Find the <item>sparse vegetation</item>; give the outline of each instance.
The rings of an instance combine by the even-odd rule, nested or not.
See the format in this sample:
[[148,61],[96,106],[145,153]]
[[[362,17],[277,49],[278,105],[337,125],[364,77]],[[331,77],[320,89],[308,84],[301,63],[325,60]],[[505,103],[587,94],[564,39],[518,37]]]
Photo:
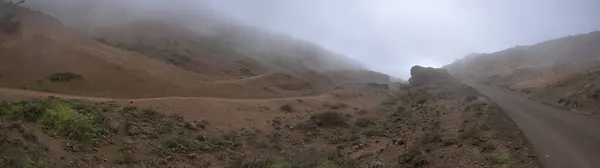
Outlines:
[[281,105],[280,110],[287,112],[292,112],[293,110],[292,106],[288,104],[282,106]]
[[491,155],[493,156],[488,156],[488,160],[494,165],[507,165],[505,164],[509,163],[509,159],[503,156],[495,155]]
[[[433,166],[450,159],[460,160],[467,166],[483,163],[490,165],[504,165],[515,157],[498,151],[506,151],[507,146],[500,145],[488,136],[496,131],[497,125],[488,122],[488,112],[493,106],[489,104],[479,107],[473,107],[478,100],[470,100],[471,104],[463,104],[471,98],[463,95],[450,99],[442,96],[452,95],[456,92],[421,88],[416,86],[390,97],[384,102],[393,102],[375,109],[368,106],[354,106],[348,109],[343,102],[321,104],[329,109],[338,109],[321,112],[307,111],[303,113],[288,104],[280,105],[279,110],[287,112],[297,112],[276,115],[268,122],[267,129],[246,127],[237,130],[201,119],[193,120],[174,115],[167,115],[158,111],[133,107],[120,107],[114,104],[108,105],[104,103],[88,103],[55,99],[0,103],[0,129],[17,124],[16,128],[24,130],[23,135],[29,150],[7,160],[1,160],[0,165],[10,162],[22,165],[50,165],[84,167],[103,165],[163,167],[169,165],[185,164],[195,167],[266,168],[343,168],[368,167],[372,168],[395,167],[424,167]],[[46,155],[47,150],[40,150],[33,142],[41,136],[61,141],[67,157]],[[455,118],[445,119],[446,111],[453,112]],[[136,105],[131,101],[123,101],[118,104]],[[39,129],[42,134],[37,134],[26,129]],[[0,149],[4,149],[6,144],[0,138]],[[269,110],[264,106],[258,105],[258,110]],[[449,108],[439,103],[453,103]],[[7,155],[0,150],[0,156]],[[418,100],[427,100],[425,104]],[[112,157],[105,157],[107,152]],[[313,102],[302,104],[308,106]],[[385,161],[382,157],[391,158]],[[472,160],[461,160],[468,157]],[[362,108],[373,111],[368,112]]]
[[360,127],[368,127],[376,124],[376,123],[375,119],[371,118],[360,118],[355,122],[355,126],[356,125]]
[[8,134],[2,130],[0,137],[0,167],[11,167],[34,168],[41,168],[50,167],[51,163],[45,156],[46,154],[43,149],[41,145],[34,142],[24,142],[18,139],[13,138],[8,136]]
[[51,75],[47,77],[47,79],[53,82],[68,82],[74,80],[82,80],[83,78],[81,75],[70,72],[63,72],[61,73],[57,73],[51,74]]
[[313,122],[317,125],[323,127],[330,127],[328,128],[335,127],[344,127],[348,126],[347,120],[348,122],[348,120],[345,115],[335,111],[327,111],[327,112],[316,114],[312,116],[311,117],[311,122]]
[[54,134],[55,133],[68,139],[85,143],[97,143],[102,140],[109,138],[112,133],[109,129],[106,119],[97,113],[101,113],[95,109],[87,108],[68,101],[53,99],[42,101],[26,101],[14,103],[7,103],[5,102],[0,105],[0,116],[6,117],[12,120],[16,121],[31,122],[35,124],[44,131],[50,134]]
[[415,167],[413,168],[423,167],[427,165],[428,163],[427,159],[422,151],[415,149],[414,149],[398,156],[398,163],[401,165],[405,165],[409,167]]

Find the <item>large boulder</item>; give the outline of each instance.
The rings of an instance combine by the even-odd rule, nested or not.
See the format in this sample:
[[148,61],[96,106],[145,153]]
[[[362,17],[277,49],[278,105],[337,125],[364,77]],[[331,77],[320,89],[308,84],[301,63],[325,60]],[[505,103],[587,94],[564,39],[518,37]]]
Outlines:
[[409,79],[409,83],[413,85],[425,85],[435,83],[455,83],[456,81],[448,72],[447,70],[443,69],[439,69],[428,67],[415,66],[411,68],[411,78]]

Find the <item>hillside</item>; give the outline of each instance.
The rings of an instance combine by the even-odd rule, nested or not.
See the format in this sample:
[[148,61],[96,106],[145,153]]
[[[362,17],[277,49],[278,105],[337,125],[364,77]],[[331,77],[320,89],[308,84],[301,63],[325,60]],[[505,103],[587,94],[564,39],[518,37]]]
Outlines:
[[473,80],[491,85],[497,85],[512,90],[523,92],[553,105],[594,113],[600,109],[597,96],[600,88],[596,82],[600,78],[597,74],[600,70],[600,48],[596,47],[600,44],[600,32],[591,32],[591,33],[561,38],[544,42],[530,46],[522,46],[488,54],[476,54],[468,56],[444,67],[454,75],[464,79]]
[[[408,83],[392,83],[388,75],[367,70],[352,60],[303,41],[239,25],[197,20],[196,24],[206,24],[217,28],[195,27],[171,20],[131,20],[84,29],[73,23],[85,20],[74,15],[64,18],[50,16],[0,0],[0,9],[9,8],[8,16],[0,14],[0,134],[0,167],[30,168],[35,167],[162,167],[253,168],[338,168],[433,167],[537,167],[526,140],[498,106],[476,91],[454,79],[446,70],[414,66]],[[75,1],[84,4],[103,4],[99,1]],[[60,9],[76,6],[55,4]]]
[[203,27],[190,27],[174,22],[144,21],[130,22],[120,25],[97,28],[92,35],[98,40],[106,44],[142,53],[168,62],[189,70],[204,74],[213,74],[217,76],[245,76],[270,72],[285,72],[292,73],[300,71],[315,71],[320,72],[344,70],[365,70],[360,64],[344,56],[333,53],[312,44],[281,35],[272,34],[240,25],[222,23],[210,20],[201,20],[211,27],[210,32],[202,31]]
[[[237,78],[216,82],[209,82],[214,80],[220,69],[216,69],[215,73],[203,74],[181,68],[158,59],[137,52],[127,51],[100,43],[85,35],[64,26],[58,20],[38,12],[33,12],[26,9],[22,9],[7,22],[15,26],[6,28],[1,37],[0,50],[3,60],[0,64],[0,86],[4,87],[48,91],[62,93],[108,97],[150,97],[173,96],[198,96],[232,98],[263,98],[296,96],[320,93],[322,88],[312,88],[324,83],[328,80],[306,79],[310,76],[301,77],[303,73],[290,74],[289,78],[268,78],[274,81],[236,82]],[[302,88],[286,88],[282,85],[291,83],[302,84],[310,81],[316,81]],[[233,66],[223,66],[219,68],[239,68],[240,62],[223,62]],[[234,73],[243,72],[248,71],[234,71]],[[252,74],[243,74],[247,76]]]
[[137,21],[122,25],[100,28],[95,33],[96,40],[104,44],[132,51],[138,52],[151,57],[179,67],[183,69],[197,73],[211,76],[213,80],[220,80],[233,79],[265,73],[269,71],[266,66],[250,57],[234,52],[230,47],[225,44],[220,44],[213,38],[203,36],[191,30],[165,22],[141,21]]
[[[438,70],[416,67],[412,80],[421,82],[396,86],[394,91],[384,88],[360,87],[343,89],[331,94],[316,96],[280,99],[246,100],[172,97],[143,99],[114,99],[61,95],[40,92],[0,89],[0,98],[8,101],[0,103],[0,124],[0,145],[3,149],[0,154],[7,162],[0,162],[0,166],[7,167],[30,165],[45,167],[88,167],[92,166],[151,167],[219,167],[236,168],[259,167],[271,168],[286,167],[321,167],[344,168],[375,167],[493,167],[538,167],[530,156],[531,150],[522,136],[503,115],[498,107],[472,89],[452,80],[448,74]],[[30,115],[22,115],[26,110],[36,111]],[[47,100],[46,96],[56,96]]]
[[[173,66],[166,65],[161,62],[149,59],[145,56],[133,52],[129,52],[100,44],[65,27],[57,20],[38,12],[31,12],[23,9],[11,19],[10,23],[17,25],[12,33],[6,34],[0,45],[0,51],[3,61],[0,62],[0,73],[2,77],[0,84],[5,87],[20,88],[34,88],[60,92],[72,93],[85,92],[94,91],[100,94],[107,92],[145,96],[150,94],[143,94],[149,90],[155,90],[159,95],[169,92],[176,93],[184,93],[175,85],[188,83],[180,87],[187,88],[193,87],[189,83],[199,83],[203,77],[199,75],[187,72]],[[52,75],[61,73],[74,73],[82,79],[75,79],[70,82],[54,82],[49,79]]]
[[[144,5],[135,5],[143,2],[143,0],[135,0],[124,2],[115,0],[97,1],[57,0],[48,1],[32,0],[25,5],[52,15],[68,25],[99,39],[103,39],[112,44],[133,50],[150,50],[140,52],[153,57],[163,57],[169,55],[176,57],[167,59],[173,63],[179,63],[195,59],[197,63],[182,66],[206,73],[213,73],[217,68],[224,68],[224,71],[237,72],[237,67],[206,67],[216,63],[225,63],[229,60],[234,61],[239,61],[241,65],[232,64],[246,68],[256,74],[264,73],[266,67],[272,72],[289,72],[310,70],[319,72],[335,70],[350,70],[365,69],[361,64],[343,55],[335,53],[321,47],[302,40],[293,38],[286,35],[278,34],[242,24],[234,19],[212,13],[209,7],[192,10],[184,5],[198,4],[202,5],[202,1],[190,1],[180,0],[169,3],[169,6],[155,6],[155,2]],[[253,60],[259,61],[262,65],[257,65]],[[196,65],[200,65],[199,69]]]

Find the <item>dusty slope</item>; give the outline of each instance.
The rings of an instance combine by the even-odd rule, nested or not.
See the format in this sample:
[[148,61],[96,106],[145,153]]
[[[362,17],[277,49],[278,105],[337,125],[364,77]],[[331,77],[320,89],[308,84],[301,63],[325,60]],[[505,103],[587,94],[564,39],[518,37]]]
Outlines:
[[333,71],[323,72],[323,74],[327,76],[331,79],[338,83],[365,83],[372,82],[387,83],[391,82],[391,77],[388,75],[382,73],[366,70],[340,70],[338,71]]
[[600,109],[599,102],[600,86],[597,85],[598,75],[600,71],[600,50],[597,46],[600,42],[600,32],[594,32],[586,34],[565,37],[530,46],[523,46],[489,54],[472,55],[446,66],[448,70],[456,76],[486,84],[499,86],[508,89],[522,92],[550,104],[577,110],[596,115]]
[[[125,2],[114,0],[97,1],[91,0],[49,0],[47,1],[32,1],[25,4],[29,7],[52,15],[67,24],[97,37],[102,38],[115,45],[131,48],[136,50],[145,49],[149,56],[161,57],[176,55],[166,60],[181,64],[181,60],[192,59],[194,63],[183,62],[183,67],[198,71],[217,72],[222,69],[228,73],[236,73],[241,66],[260,75],[261,66],[254,63],[249,58],[257,60],[275,72],[304,71],[308,70],[319,71],[365,69],[357,61],[302,40],[279,34],[272,33],[258,28],[242,24],[238,21],[218,14],[211,10],[209,6],[205,8],[188,8],[184,5],[193,4],[197,5],[203,2],[179,1],[160,8],[155,5],[141,6],[134,4],[143,3],[143,0],[137,0]],[[227,66],[217,66],[210,68],[213,63],[222,63]],[[242,61],[241,65],[232,61]],[[69,7],[77,6],[76,10]]]
[[221,74],[238,75],[246,75],[250,72],[255,74],[259,74],[266,71],[275,72],[315,71],[319,72],[341,70],[361,70],[366,69],[361,64],[345,56],[337,54],[307,42],[282,35],[272,34],[268,32],[237,24],[207,19],[196,21],[198,25],[190,25],[190,23],[180,23],[172,21],[167,22],[153,20],[132,22],[97,28],[92,33],[97,39],[108,44],[140,52],[201,73],[209,73],[219,69]]
[[[233,98],[261,98],[309,95],[321,93],[322,85],[329,83],[327,79],[301,72],[290,75],[286,78],[279,78],[274,75],[265,75],[271,77],[255,81],[249,80],[245,82],[235,81],[208,82],[213,76],[194,73],[135,52],[126,51],[99,43],[64,26],[54,19],[37,12],[31,12],[23,9],[11,22],[19,25],[14,33],[4,35],[0,44],[0,51],[2,59],[0,63],[0,86],[14,88],[40,90],[63,93],[108,97],[152,97],[175,96],[195,96]],[[68,81],[51,79],[52,76],[61,73],[71,73],[81,78]],[[64,75],[58,75],[61,80]]]
[[[178,68],[150,59],[142,55],[106,46],[86,38],[61,25],[57,20],[39,13],[22,10],[12,21],[20,24],[17,32],[2,40],[0,47],[0,51],[2,59],[0,67],[0,85],[15,88],[36,88],[59,92],[70,93],[148,96],[152,94],[161,95],[171,93],[185,93],[182,88],[191,88],[193,83],[201,82],[202,76],[184,71]],[[73,82],[64,83],[50,82],[46,78],[55,73],[62,73],[71,72],[82,76],[84,80],[73,80]]]
[[[228,167],[232,168],[255,167],[338,167],[342,168],[365,167],[536,167],[532,160],[526,156],[529,151],[523,140],[503,118],[499,109],[469,88],[452,81],[439,81],[432,83],[423,83],[416,85],[402,85],[398,91],[366,85],[338,90],[334,93],[320,96],[262,100],[244,100],[193,98],[165,98],[122,100],[93,99],[63,95],[58,97],[105,101],[98,104],[50,100],[40,102],[30,101],[26,103],[0,103],[0,115],[6,125],[0,125],[2,133],[11,132],[10,136],[0,136],[6,140],[0,142],[15,142],[21,144],[7,149],[14,151],[21,147],[28,149],[9,156],[1,152],[10,162],[1,164],[5,165],[25,163],[37,165],[74,166],[85,167],[93,165],[132,167]],[[40,131],[46,122],[30,122],[45,119],[34,116],[19,118],[20,109],[33,109],[47,115],[70,107],[76,115],[90,116],[92,123],[97,124],[100,130],[78,130],[93,132],[91,141],[84,141],[63,133],[61,127],[51,127],[47,130]],[[46,97],[47,93],[2,89],[3,99],[19,100]],[[158,111],[183,117],[165,116],[150,110],[119,107],[129,105],[154,109]],[[28,157],[29,161],[21,158]]]
[[591,32],[591,33],[572,36],[552,40],[529,46],[519,46],[494,53],[484,54],[473,54],[444,67],[456,75],[460,75],[466,77],[471,77],[501,75],[508,73],[516,69],[539,68],[551,68],[554,66],[560,66],[566,64],[577,64],[593,60],[597,60],[600,50],[597,46],[600,42],[600,32]]
[[198,73],[212,76],[213,80],[220,80],[243,77],[268,72],[267,67],[252,58],[233,51],[234,47],[220,45],[216,43],[216,39],[204,36],[174,23],[151,21],[138,21],[121,25],[104,28],[99,28],[94,34],[99,42],[127,50],[139,52],[156,59],[164,61],[190,71]]

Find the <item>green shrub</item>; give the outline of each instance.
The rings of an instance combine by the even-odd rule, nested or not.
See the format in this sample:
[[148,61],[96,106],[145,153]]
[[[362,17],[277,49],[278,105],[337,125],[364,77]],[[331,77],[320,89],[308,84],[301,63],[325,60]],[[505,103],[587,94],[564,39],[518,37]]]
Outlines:
[[493,156],[489,156],[488,159],[493,165],[504,165],[508,163],[509,162],[509,158],[503,156],[491,155]]
[[[68,139],[83,142],[90,142],[90,140],[99,139],[105,139],[111,134],[106,123],[106,119],[99,114],[100,111],[90,110],[94,108],[84,106],[83,104],[77,105],[78,108],[74,108],[73,102],[54,99],[47,99],[49,100],[37,101],[25,101],[13,103],[8,103],[6,102],[0,103],[0,116],[4,116],[10,120],[30,122],[34,122],[45,131],[53,131],[62,136]],[[90,106],[94,105],[86,105]]]

